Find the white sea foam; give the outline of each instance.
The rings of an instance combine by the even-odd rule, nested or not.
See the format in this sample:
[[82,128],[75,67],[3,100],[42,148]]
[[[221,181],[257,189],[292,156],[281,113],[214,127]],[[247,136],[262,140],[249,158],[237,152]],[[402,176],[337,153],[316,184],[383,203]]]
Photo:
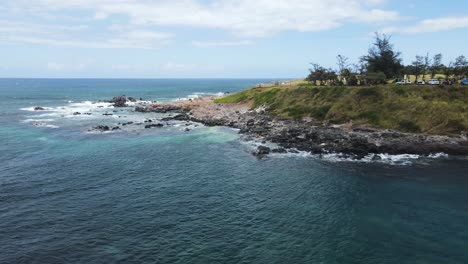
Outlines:
[[51,124],[43,123],[37,122],[39,123],[34,123],[34,126],[39,127],[54,128],[59,128],[59,126]]
[[226,94],[222,92],[212,93],[197,92],[192,94],[191,94],[186,97],[178,98],[172,101],[186,101],[192,99],[196,99],[202,97],[208,96],[221,97],[225,95]]
[[449,156],[448,154],[444,153],[433,153],[435,154],[431,154],[427,157],[430,158],[436,159],[441,158],[448,158]]
[[21,122],[27,123],[36,122],[53,122],[56,120],[54,119],[26,119]]
[[[286,153],[270,153],[268,157],[275,158],[289,158],[293,157],[304,158],[312,158],[334,163],[345,162],[368,163],[379,163],[393,165],[411,165],[418,160],[448,158],[450,155],[443,153],[438,153],[427,155],[405,154],[392,155],[383,153],[369,154],[363,157],[341,153],[331,153],[315,154],[305,151],[300,151],[296,149],[291,149]],[[247,146],[249,152],[254,152],[258,146],[266,146],[273,150],[278,147],[278,145],[270,142],[265,142],[260,139],[256,139],[252,140],[243,140],[242,143]]]
[[20,108],[20,110],[25,111],[38,112],[42,111],[46,111],[50,110],[50,108],[42,107],[44,110],[35,110],[35,107],[26,107],[24,108]]

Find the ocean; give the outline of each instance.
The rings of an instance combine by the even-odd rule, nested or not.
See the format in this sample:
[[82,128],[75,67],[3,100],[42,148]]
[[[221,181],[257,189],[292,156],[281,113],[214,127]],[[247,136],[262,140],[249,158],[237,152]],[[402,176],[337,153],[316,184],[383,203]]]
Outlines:
[[[282,155],[276,154],[260,160],[251,154],[257,143],[245,139],[233,129],[175,121],[161,128],[146,129],[137,123],[160,119],[163,114],[133,112],[131,107],[117,110],[102,101],[122,94],[149,101],[170,101],[238,91],[268,80],[245,79],[160,79],[0,79],[0,263],[311,263],[468,263],[468,160],[439,154],[429,159],[411,155],[387,156],[379,162],[341,160],[336,155],[314,156],[303,153]],[[99,125],[117,126],[123,129],[101,133],[91,129]],[[33,111],[36,106],[44,107],[44,111]]]

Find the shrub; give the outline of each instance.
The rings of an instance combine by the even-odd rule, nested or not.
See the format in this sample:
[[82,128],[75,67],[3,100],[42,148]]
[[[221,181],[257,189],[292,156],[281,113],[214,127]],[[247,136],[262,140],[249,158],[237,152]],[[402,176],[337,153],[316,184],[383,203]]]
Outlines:
[[413,121],[409,120],[402,120],[401,122],[400,120],[399,126],[401,130],[406,132],[415,133],[421,132],[421,130],[419,126]]
[[386,75],[382,72],[370,72],[365,75],[364,79],[367,85],[373,85],[386,84],[386,79],[387,79]]
[[403,95],[406,94],[407,90],[405,87],[398,86],[394,86],[393,88],[392,86],[392,90],[395,91],[393,92],[399,95]]
[[356,76],[354,75],[352,75],[348,77],[347,81],[347,85],[350,86],[354,86],[358,85],[358,80]]
[[369,112],[364,112],[359,114],[358,117],[362,119],[366,119],[372,124],[377,124],[379,121],[379,114],[377,112],[373,111],[367,111]]
[[357,91],[357,95],[362,98],[369,97],[379,97],[380,95],[379,90],[376,88],[362,88]]
[[331,108],[331,106],[329,105],[324,105],[326,106],[316,107],[311,109],[311,116],[318,119],[324,119],[327,114]]

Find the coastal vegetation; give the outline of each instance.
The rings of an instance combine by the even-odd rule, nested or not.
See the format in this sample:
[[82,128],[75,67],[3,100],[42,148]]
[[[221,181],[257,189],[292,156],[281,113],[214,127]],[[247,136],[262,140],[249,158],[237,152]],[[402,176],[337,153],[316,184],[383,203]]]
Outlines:
[[468,130],[468,98],[467,89],[462,86],[416,86],[380,85],[364,87],[357,87],[350,89],[344,86],[317,87],[308,83],[289,87],[253,88],[215,100],[216,103],[229,103],[250,102],[253,109],[265,105],[271,113],[280,117],[293,118],[300,118],[309,117],[319,120],[334,123],[342,123],[351,122],[355,124],[366,124],[377,127],[394,129],[406,132],[434,134],[458,134],[462,131]]
[[[442,54],[437,54],[432,59],[428,56],[416,56],[416,60],[411,65],[403,66],[400,53],[394,50],[389,37],[376,34],[375,42],[366,55],[361,57],[360,66],[348,64],[348,57],[337,55],[338,70],[327,69],[313,62],[309,76],[302,81],[289,82],[285,85],[280,83],[269,86],[262,85],[215,100],[216,103],[250,103],[252,108],[265,107],[271,114],[285,118],[311,118],[328,123],[337,124],[349,123],[416,133],[454,135],[468,130],[468,89],[455,81],[468,76],[468,63],[464,56],[460,56],[448,66],[442,65]],[[436,78],[441,80],[439,85],[420,85],[412,84],[425,77]],[[407,79],[402,83],[406,85],[396,84],[394,80],[403,73],[407,73]]]
[[468,59],[463,55],[461,55],[447,65],[442,64],[443,56],[440,52],[431,57],[427,52],[425,56],[416,55],[414,60],[408,65],[402,64],[401,52],[395,50],[390,37],[386,35],[381,35],[376,33],[374,42],[368,51],[368,54],[361,56],[358,63],[350,63],[348,58],[343,55],[337,55],[337,69],[326,68],[316,63],[311,63],[310,73],[306,78],[306,80],[316,85],[345,85],[349,86],[364,85],[373,85],[399,82],[403,78],[408,83],[415,83],[432,79],[437,79],[441,83],[452,84],[468,77]]

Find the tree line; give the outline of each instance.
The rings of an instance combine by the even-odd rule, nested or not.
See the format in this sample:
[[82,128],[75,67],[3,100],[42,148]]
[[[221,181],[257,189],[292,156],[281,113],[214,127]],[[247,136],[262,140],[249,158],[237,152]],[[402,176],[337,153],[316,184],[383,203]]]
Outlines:
[[[310,73],[307,77],[306,80],[319,85],[347,85],[351,86],[360,85],[368,85],[385,84],[390,80],[395,80],[404,75],[412,75],[416,76],[416,83],[420,76],[430,75],[431,79],[440,79],[447,83],[453,83],[468,76],[468,62],[465,56],[461,55],[447,65],[442,64],[443,55],[439,53],[431,57],[428,53],[425,56],[417,55],[410,65],[403,65],[401,57],[401,52],[395,51],[389,35],[375,33],[375,41],[368,51],[368,54],[361,56],[358,64],[351,64],[346,56],[340,55],[337,56],[337,69],[326,68],[316,63],[311,63]],[[437,74],[442,74],[445,78],[435,78]]]

